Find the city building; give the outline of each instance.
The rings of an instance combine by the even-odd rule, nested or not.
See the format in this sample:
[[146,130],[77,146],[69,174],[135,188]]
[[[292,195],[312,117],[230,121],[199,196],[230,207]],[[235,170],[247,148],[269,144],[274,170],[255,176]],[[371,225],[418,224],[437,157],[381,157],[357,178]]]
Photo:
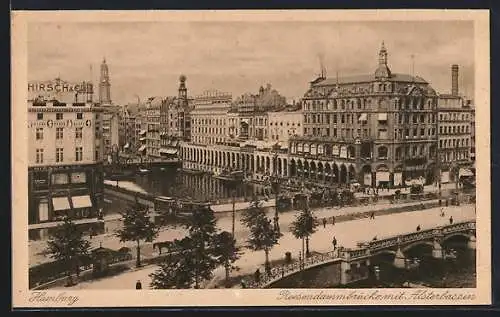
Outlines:
[[265,88],[261,86],[258,94],[252,94],[246,93],[236,99],[232,108],[231,112],[238,115],[239,122],[230,123],[229,130],[230,135],[234,135],[237,140],[241,141],[250,140],[270,142],[268,112],[279,111],[286,107],[286,98],[282,96],[268,83]]
[[181,75],[179,79],[178,97],[168,97],[164,99],[160,107],[160,134],[161,142],[160,155],[167,158],[177,158],[179,147],[181,141],[189,141],[191,136],[190,105],[190,101],[187,95],[186,80],[186,76]]
[[106,159],[105,162],[107,163],[111,163],[117,159],[118,152],[119,148],[119,140],[120,118],[120,106],[108,105],[104,104],[106,105],[101,105],[103,109],[102,116],[102,133],[104,144],[104,154]]
[[140,138],[141,142],[145,137],[145,149],[141,146],[140,150],[143,149],[147,158],[160,158],[160,146],[161,142],[160,133],[160,112],[161,106],[164,101],[163,97],[151,97],[146,101],[145,118],[145,124],[146,126],[145,135]]
[[[230,169],[244,171],[247,178],[263,181],[275,171],[281,176],[287,176],[288,168],[286,153],[288,147],[284,145],[283,149],[277,150],[275,146],[281,140],[270,140],[269,111],[289,111],[286,107],[286,99],[278,94],[276,90],[271,89],[271,85],[267,85],[266,88],[261,87],[258,94],[245,94],[239,97],[231,104],[231,95],[218,92],[207,92],[193,100],[194,108],[191,112],[192,128],[192,142],[181,144],[181,154],[184,168],[208,171],[218,174]],[[297,114],[286,114],[287,122],[297,124]],[[283,136],[282,143],[286,143],[287,136]],[[276,120],[278,124],[286,121]]]
[[475,140],[476,136],[475,117],[475,106],[472,100],[470,102],[471,112],[470,119],[470,123],[471,129],[470,127],[471,133],[471,152],[470,156],[472,161],[475,162],[476,156],[476,151],[475,147],[476,143]]
[[205,145],[213,145],[225,142],[229,136],[229,132],[227,126],[227,114],[231,108],[232,94],[216,91],[205,91],[202,95],[196,96],[193,100],[193,108],[190,113],[191,127],[191,143]]
[[93,102],[93,89],[90,82],[71,83],[58,79],[42,82],[29,82],[28,87],[28,174],[28,215],[30,238],[36,239],[46,235],[49,229],[66,216],[77,220],[83,218],[96,218],[103,206],[103,173],[102,169],[103,151],[102,124],[102,108]]
[[146,154],[146,145],[147,123],[147,112],[146,103],[139,105],[139,110],[136,119],[135,126],[136,138],[137,156],[144,158]]
[[303,136],[292,137],[290,141],[290,176],[316,183],[322,183],[327,185],[357,183],[367,186],[397,187],[406,184],[409,180],[424,179],[426,183],[434,182],[437,171],[436,165],[437,141],[437,94],[427,81],[418,76],[394,73],[389,68],[387,50],[383,43],[378,55],[378,66],[373,73],[357,76],[326,78],[322,75],[310,83],[310,88],[305,94],[302,101],[303,120]]
[[136,152],[138,148],[137,145],[137,138],[136,123],[139,110],[139,105],[135,104],[129,104],[121,107],[119,115],[119,147],[121,152],[129,154]]
[[473,117],[471,103],[459,94],[458,83],[459,69],[458,65],[452,65],[451,71],[452,85],[451,94],[440,94],[438,100],[438,145],[439,159],[441,174],[441,183],[446,183],[457,179],[461,167],[470,167],[471,163],[471,155],[473,143],[472,140],[472,133],[471,118]]
[[276,111],[268,112],[268,130],[267,134],[270,140],[275,142],[279,144],[281,148],[288,148],[289,141],[291,137],[297,137],[302,136],[303,126],[303,119],[304,117],[302,111],[293,109],[284,108],[282,111]]

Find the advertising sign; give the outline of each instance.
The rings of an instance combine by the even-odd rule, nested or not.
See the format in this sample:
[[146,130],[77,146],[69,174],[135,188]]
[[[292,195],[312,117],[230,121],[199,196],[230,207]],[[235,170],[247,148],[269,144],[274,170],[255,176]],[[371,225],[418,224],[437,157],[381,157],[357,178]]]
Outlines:
[[85,102],[87,95],[93,93],[93,85],[88,82],[69,82],[56,78],[57,79],[46,81],[32,81],[28,82],[28,99],[33,100],[37,99],[46,101],[53,100],[57,100],[60,102],[64,102],[68,103],[77,101],[75,102]]
[[28,124],[28,128],[33,128],[46,127],[50,128],[63,127],[71,128],[72,127],[80,127],[84,128],[87,127],[91,127],[93,121],[89,119],[85,120],[74,120],[70,119],[66,120],[54,120],[50,119],[43,121],[39,120],[29,121]]

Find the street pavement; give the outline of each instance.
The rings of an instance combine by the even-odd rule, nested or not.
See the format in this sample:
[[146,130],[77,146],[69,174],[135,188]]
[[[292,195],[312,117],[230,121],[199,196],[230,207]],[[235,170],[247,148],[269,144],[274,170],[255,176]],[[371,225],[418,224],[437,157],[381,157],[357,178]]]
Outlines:
[[[379,239],[396,235],[414,232],[419,225],[423,230],[449,224],[449,216],[453,217],[455,223],[475,219],[475,212],[474,205],[463,205],[444,207],[446,217],[440,217],[440,207],[423,210],[378,216],[373,219],[365,218],[337,223],[333,226],[330,222],[324,229],[321,224],[310,240],[310,251],[327,252],[332,250],[331,238],[336,237],[339,246],[350,248],[356,247],[358,242],[371,241],[375,236]],[[148,288],[150,279],[148,275],[155,270],[157,266],[151,266],[128,272],[116,276],[93,281],[82,282],[72,288],[77,289],[134,289],[136,280],[141,280],[144,288]],[[297,239],[287,230],[279,242],[270,252],[269,257],[271,261],[283,259],[286,252],[291,252],[293,258],[297,258],[302,247],[301,240]],[[239,267],[239,271],[233,273],[233,275],[241,275],[250,274],[260,267],[262,273],[265,256],[263,251],[252,251],[245,249],[240,259],[234,264]],[[214,281],[224,279],[224,268],[219,268],[214,271]],[[339,214],[342,210],[323,210],[325,214]],[[288,226],[282,225],[282,229]]]

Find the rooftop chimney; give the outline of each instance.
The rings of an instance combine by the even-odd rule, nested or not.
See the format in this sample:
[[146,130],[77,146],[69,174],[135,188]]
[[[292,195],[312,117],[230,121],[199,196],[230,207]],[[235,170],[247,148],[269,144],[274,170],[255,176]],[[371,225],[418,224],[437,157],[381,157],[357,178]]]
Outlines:
[[452,75],[452,83],[451,94],[454,96],[458,96],[459,92],[458,87],[459,66],[455,64],[454,63],[451,67]]

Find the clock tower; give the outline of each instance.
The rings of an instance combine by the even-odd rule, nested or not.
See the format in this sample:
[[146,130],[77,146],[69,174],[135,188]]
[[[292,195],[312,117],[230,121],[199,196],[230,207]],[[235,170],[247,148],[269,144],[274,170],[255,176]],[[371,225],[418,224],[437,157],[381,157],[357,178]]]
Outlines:
[[110,86],[109,71],[108,66],[106,63],[106,59],[104,58],[100,68],[99,94],[99,101],[101,105],[106,104],[111,104]]

